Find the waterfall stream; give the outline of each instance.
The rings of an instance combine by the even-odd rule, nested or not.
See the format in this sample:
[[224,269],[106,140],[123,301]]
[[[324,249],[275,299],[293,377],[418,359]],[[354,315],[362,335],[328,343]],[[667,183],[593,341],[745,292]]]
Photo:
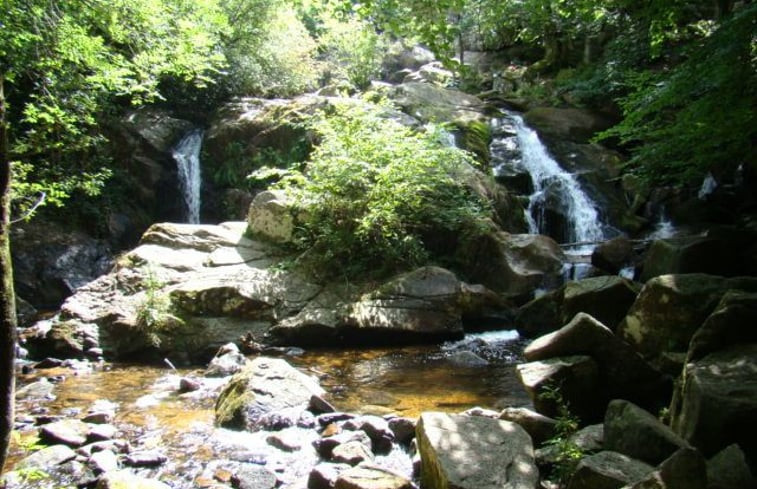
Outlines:
[[201,203],[200,196],[201,181],[200,158],[200,153],[203,136],[203,131],[200,129],[193,129],[182,138],[172,151],[172,155],[177,164],[179,183],[185,205],[186,222],[196,224],[200,222],[200,207]]
[[[596,205],[581,187],[575,176],[561,167],[550,154],[535,131],[527,126],[519,115],[508,114],[505,118],[492,120],[493,141],[490,147],[495,176],[500,180],[520,182],[520,190],[529,197],[526,215],[530,233],[548,235],[562,243],[590,243],[606,239],[604,228]],[[590,255],[594,245],[576,245],[567,250],[567,254],[574,257]],[[569,273],[575,279],[581,272],[574,270]],[[531,176],[526,189],[522,182]]]

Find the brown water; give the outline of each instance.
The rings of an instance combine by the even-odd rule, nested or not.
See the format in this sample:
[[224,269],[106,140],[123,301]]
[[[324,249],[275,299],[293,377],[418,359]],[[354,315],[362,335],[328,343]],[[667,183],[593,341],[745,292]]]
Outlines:
[[[270,446],[256,434],[230,432],[213,428],[213,405],[225,379],[205,379],[201,391],[185,394],[177,393],[180,377],[202,377],[202,371],[126,365],[95,365],[94,368],[73,371],[69,369],[44,370],[19,379],[20,387],[42,375],[49,377],[59,376],[54,400],[18,401],[17,419],[43,413],[78,418],[98,400],[108,400],[118,404],[114,423],[135,449],[159,449],[168,455],[170,461],[159,469],[154,469],[147,475],[171,481],[174,487],[196,487],[200,479],[213,477],[214,460],[223,459],[254,461],[264,457],[271,460]],[[522,343],[511,336],[499,334],[495,336],[470,337],[456,344],[385,349],[313,350],[287,359],[290,363],[318,377],[330,400],[338,409],[352,412],[382,414],[390,412],[412,417],[429,410],[457,412],[476,406],[496,409],[509,405],[525,405],[529,401],[514,373],[514,366],[520,359]],[[279,464],[291,472],[292,481],[308,472],[315,454],[274,454]],[[461,350],[473,351],[490,363],[484,366],[464,366],[454,361],[454,352]],[[398,457],[399,470],[408,470],[406,458]],[[13,453],[17,459],[23,451],[17,444]]]

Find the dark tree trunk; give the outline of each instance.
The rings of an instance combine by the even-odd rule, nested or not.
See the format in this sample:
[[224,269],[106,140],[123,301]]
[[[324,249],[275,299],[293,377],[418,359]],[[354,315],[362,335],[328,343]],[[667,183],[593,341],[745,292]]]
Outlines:
[[0,72],[0,271],[1,275],[0,280],[0,474],[4,469],[14,418],[14,390],[15,386],[14,367],[16,339],[16,312],[9,238],[10,224],[10,187],[11,179],[10,164],[7,146],[6,117],[4,90],[4,76]]

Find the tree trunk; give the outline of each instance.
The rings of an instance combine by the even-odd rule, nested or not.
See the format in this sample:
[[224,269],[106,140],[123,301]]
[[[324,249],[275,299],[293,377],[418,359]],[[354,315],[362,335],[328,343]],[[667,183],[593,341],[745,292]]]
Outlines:
[[0,474],[3,472],[13,427],[14,415],[14,398],[15,380],[14,371],[16,340],[16,312],[9,238],[10,224],[10,192],[11,176],[7,142],[6,110],[4,94],[4,76],[0,72],[0,271],[1,275],[0,280]]

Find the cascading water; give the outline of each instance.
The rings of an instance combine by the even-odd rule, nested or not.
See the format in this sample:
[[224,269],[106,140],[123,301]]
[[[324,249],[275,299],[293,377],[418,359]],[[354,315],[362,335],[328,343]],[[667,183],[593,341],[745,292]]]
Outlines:
[[200,160],[200,153],[203,136],[203,131],[200,129],[193,129],[182,138],[172,151],[172,155],[177,164],[179,183],[185,205],[186,219],[187,223],[196,224],[200,222],[200,207],[201,203],[200,196],[201,181]]
[[[596,205],[582,189],[574,175],[566,171],[552,158],[534,130],[526,126],[522,118],[514,114],[509,114],[506,118],[494,120],[492,124],[493,136],[491,151],[496,176],[507,175],[511,178],[518,174],[530,174],[530,192],[526,214],[530,233],[550,235],[562,243],[588,243],[574,246],[567,250],[568,255],[589,255],[594,246],[590,244],[607,238]],[[573,271],[572,274],[575,279],[577,272]]]

